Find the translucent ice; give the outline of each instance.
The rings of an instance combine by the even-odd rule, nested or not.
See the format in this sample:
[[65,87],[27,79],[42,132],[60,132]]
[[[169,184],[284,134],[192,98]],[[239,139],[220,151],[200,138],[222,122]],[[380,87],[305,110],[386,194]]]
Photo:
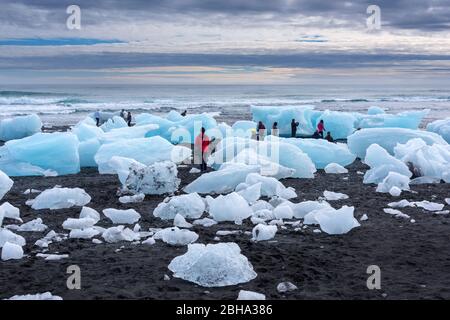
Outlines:
[[450,142],[450,117],[442,120],[438,120],[428,124],[427,127],[427,131],[433,132],[438,134],[442,136],[449,144]]
[[17,259],[22,259],[24,253],[22,247],[16,244],[8,242],[5,242],[2,248],[1,258],[3,261]]
[[180,229],[177,227],[170,227],[172,228],[167,228],[157,232],[153,237],[156,240],[160,239],[164,242],[174,246],[182,246],[187,245],[196,241],[199,236],[194,232],[184,229]]
[[43,224],[43,220],[41,218],[37,218],[21,225],[17,228],[17,231],[22,232],[42,232],[46,230],[48,228],[47,225]]
[[447,144],[443,138],[435,133],[418,130],[405,129],[401,128],[372,128],[370,129],[364,129],[356,131],[355,133],[348,137],[348,146],[351,152],[356,155],[361,159],[366,158],[366,150],[373,144],[377,144],[393,155],[394,153],[394,147],[398,144],[403,144],[414,138],[422,138],[428,145],[437,144],[445,145]]
[[290,282],[282,282],[277,285],[277,291],[281,293],[286,293],[286,292],[298,290],[298,287],[292,283]]
[[304,218],[307,214],[313,211],[323,209],[327,209],[331,208],[331,207],[328,202],[324,201],[321,202],[317,201],[303,201],[305,202],[298,203],[291,205],[291,206],[293,210],[294,217],[298,219],[300,218]]
[[79,218],[89,218],[95,221],[96,224],[100,219],[100,214],[94,209],[87,207],[83,207],[80,213]]
[[64,229],[70,230],[90,228],[96,224],[96,221],[91,218],[87,217],[85,218],[77,218],[79,219],[73,218],[69,218],[64,221],[62,225]]
[[348,173],[348,170],[344,167],[336,163],[330,163],[324,169],[326,173],[331,174],[343,174]]
[[142,169],[146,167],[145,165],[133,159],[124,157],[116,156],[114,156],[109,160],[108,165],[110,167],[111,171],[117,174],[119,179],[122,184],[125,184],[130,172],[130,169],[132,165],[134,169],[140,168]]
[[159,195],[162,194],[172,194],[177,191],[181,180],[177,177],[178,173],[177,167],[172,161],[165,161],[161,162],[157,162],[145,167],[138,165],[132,164],[130,168],[130,172],[123,186],[124,190],[137,194],[141,193],[146,195],[155,194]]
[[209,203],[209,212],[213,219],[219,222],[224,221],[228,221],[239,222],[251,216],[252,215],[252,211],[246,200],[241,196],[234,192],[224,196],[220,195]]
[[128,126],[119,128],[115,128],[104,134],[99,138],[102,144],[108,143],[112,143],[119,140],[123,139],[128,140],[132,139],[145,138],[147,133],[154,131],[158,129],[158,125],[151,124],[145,125],[129,127]]
[[261,241],[273,239],[277,231],[277,226],[273,225],[269,225],[269,226],[263,224],[259,224],[253,228],[252,233],[252,240],[257,241]]
[[[410,180],[408,176],[405,176],[396,172],[389,172],[389,173],[378,186],[376,190],[378,192],[386,193],[390,192],[393,187],[395,187],[401,190],[401,191],[405,190],[409,191],[410,189],[409,184]],[[392,193],[397,193],[395,189]]]
[[84,229],[75,229],[71,230],[69,234],[69,238],[74,239],[90,239],[100,234],[100,233],[97,229],[93,228],[86,228]]
[[232,192],[240,183],[244,182],[248,174],[254,172],[259,172],[259,166],[250,166],[243,164],[232,164],[234,165],[229,165],[220,170],[203,174],[184,188],[184,192],[191,193],[195,192],[205,194],[219,194]]
[[235,285],[253,280],[258,275],[253,271],[253,267],[246,257],[241,254],[239,246],[234,243],[220,243],[216,244],[189,244],[187,253],[173,259],[169,265],[169,269],[174,273],[174,277],[181,278],[205,287],[219,287]]
[[240,289],[237,300],[266,300],[266,296],[263,294],[251,291],[241,290]]
[[180,228],[192,228],[193,226],[193,225],[186,221],[184,217],[182,215],[178,214],[176,214],[176,216],[174,218],[174,226]]
[[145,200],[145,194],[141,193],[138,194],[130,196],[125,196],[119,197],[119,202],[123,204],[134,203],[139,203]]
[[122,241],[126,241],[130,242],[135,241],[140,239],[139,233],[137,233],[132,230],[128,228],[126,228],[122,225],[114,227],[112,227],[105,230],[102,235],[106,242],[110,243],[114,243]]
[[326,200],[331,201],[344,200],[349,198],[349,196],[345,194],[341,193],[334,192],[328,191],[324,191],[323,196],[324,196]]
[[167,220],[174,219],[177,214],[179,214],[185,218],[189,218],[194,219],[200,218],[205,210],[205,204],[202,198],[196,193],[184,194],[186,195],[175,196],[161,203],[154,209],[153,214],[156,217]]
[[43,293],[34,294],[20,295],[16,295],[8,299],[9,300],[63,300],[61,297],[52,295],[50,292],[47,292]]
[[274,215],[276,219],[292,219],[294,214],[293,215],[293,211],[289,204],[282,203],[276,207],[273,211],[273,215]]
[[109,119],[104,123],[101,126],[101,128],[104,132],[108,132],[114,129],[123,128],[128,126],[126,122],[122,117],[118,116],[113,116],[113,117]]
[[103,214],[107,217],[115,224],[133,224],[137,222],[141,217],[141,215],[133,209],[121,210],[115,209],[109,208],[111,209],[105,209],[103,210]]
[[4,196],[12,187],[14,182],[2,171],[0,169],[0,201]]
[[113,168],[108,164],[112,157],[119,156],[133,159],[143,164],[148,165],[155,164],[153,163],[169,160],[176,163],[179,163],[191,157],[191,150],[188,148],[180,146],[174,146],[166,140],[158,136],[148,138],[142,138],[126,140],[122,140],[102,145],[98,151],[95,157],[98,167],[100,173],[111,174],[115,174]]
[[329,234],[335,235],[338,234],[344,234],[348,232],[354,228],[360,226],[359,222],[354,218],[354,207],[343,206],[341,209],[335,210],[324,209],[319,211],[315,214],[315,220],[319,223],[321,230]]
[[4,119],[0,121],[0,141],[7,141],[15,139],[19,139],[30,136],[41,131],[42,123],[39,117],[35,114],[24,116],[20,116],[12,118]]
[[407,166],[401,161],[392,156],[383,148],[376,144],[372,144],[367,150],[366,156],[364,162],[372,168],[366,172],[364,178],[364,183],[380,183],[388,176],[390,172],[395,172],[399,174],[403,175],[409,178],[413,175],[409,170]]
[[[0,206],[0,216],[3,216],[3,218],[7,218],[16,220],[20,222],[22,222],[22,220],[20,217],[20,212],[19,208],[13,206],[8,202],[6,202],[1,205]],[[0,220],[0,224],[1,226],[1,222]]]
[[261,183],[261,195],[269,197],[277,196],[287,200],[293,198],[297,197],[294,188],[287,188],[280,182],[274,178],[270,177],[266,177],[262,176],[257,173],[251,173],[246,177],[245,184],[252,185],[257,183]]
[[97,163],[95,161],[95,155],[98,151],[101,145],[98,139],[91,139],[86,141],[80,142],[78,152],[79,152],[80,164],[81,167],[97,167]]
[[20,168],[27,164],[47,170],[52,170],[61,175],[68,174],[77,174],[80,170],[80,163],[78,150],[79,146],[78,138],[73,133],[62,133],[57,132],[53,133],[38,133],[32,136],[17,140],[8,141],[2,149],[4,153],[4,160],[0,162],[0,168],[4,167],[2,162],[6,163],[5,165],[16,175],[30,175],[30,172],[25,171],[21,174],[20,170],[13,168],[16,167]]
[[244,189],[237,191],[237,187],[236,189],[237,193],[243,197],[250,205],[256,202],[261,196],[261,183],[256,183],[256,184],[249,186],[248,186]]
[[20,246],[24,246],[26,243],[25,239],[21,236],[16,234],[9,230],[8,229],[0,228],[0,247],[4,247],[2,246],[7,242],[13,243],[18,245]]
[[54,210],[59,209],[70,208],[74,206],[83,206],[87,204],[91,201],[91,197],[82,189],[78,188],[59,188],[55,187],[55,188],[45,190],[34,199],[27,201],[27,204],[31,206],[34,210],[47,209]]

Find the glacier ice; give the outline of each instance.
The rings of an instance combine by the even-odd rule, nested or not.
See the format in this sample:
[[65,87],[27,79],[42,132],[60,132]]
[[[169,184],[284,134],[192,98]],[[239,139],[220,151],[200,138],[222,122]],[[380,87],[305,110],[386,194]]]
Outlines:
[[254,212],[265,209],[272,211],[274,208],[270,203],[264,200],[259,200],[252,204],[251,207],[253,212]]
[[45,292],[45,293],[32,294],[22,295],[16,295],[8,299],[9,300],[63,300],[61,297],[53,295],[49,292]]
[[443,137],[443,139],[450,143],[450,117],[441,120],[437,120],[427,125],[427,131],[436,133]]
[[7,176],[4,172],[0,170],[0,200],[4,197],[7,192],[12,188],[14,181]]
[[47,209],[54,210],[59,209],[70,208],[74,206],[83,206],[87,204],[91,201],[91,197],[82,189],[78,188],[59,188],[55,187],[55,188],[45,190],[41,193],[34,199],[27,201],[27,205],[30,205],[34,210]]
[[69,238],[74,239],[90,239],[100,234],[100,233],[97,229],[93,228],[85,228],[83,229],[75,229],[71,230],[69,234]]
[[137,222],[141,217],[141,216],[138,212],[133,209],[122,210],[109,208],[110,209],[105,209],[103,210],[103,214],[111,220],[113,224],[133,224]]
[[240,290],[238,296],[237,300],[244,300],[242,301],[249,300],[266,300],[266,296],[263,294],[256,292],[244,290]]
[[396,209],[386,208],[382,210],[384,211],[384,212],[392,215],[396,218],[403,218],[408,219],[411,217],[408,215]]
[[274,215],[276,219],[292,219],[294,214],[293,215],[293,211],[290,205],[289,204],[281,203],[273,210],[273,215]]
[[62,225],[64,229],[70,230],[79,229],[91,228],[92,227],[96,224],[96,220],[93,219],[89,217],[85,217],[87,218],[69,218],[64,221]]
[[406,164],[389,154],[385,149],[380,146],[376,144],[372,144],[367,150],[366,156],[364,162],[372,168],[366,172],[364,176],[364,183],[380,183],[388,176],[390,172],[395,172],[409,178],[413,175],[409,170]]
[[152,195],[171,194],[177,191],[181,180],[177,177],[178,173],[177,167],[172,161],[163,161],[154,163],[145,167],[134,164],[131,165],[129,174],[123,186],[123,190],[137,194],[141,193],[147,195]]
[[328,191],[327,190],[323,192],[323,196],[324,196],[326,200],[331,201],[344,200],[349,198],[349,196],[345,194],[341,193],[334,192]]
[[79,216],[80,219],[85,218],[89,218],[95,221],[96,224],[100,219],[100,215],[96,210],[89,207],[87,207],[83,206]]
[[45,170],[51,170],[61,175],[70,174],[75,174],[80,171],[79,144],[78,138],[72,133],[64,133],[57,132],[53,133],[37,133],[32,136],[17,140],[8,141],[1,149],[3,154],[3,160],[0,161],[0,169],[5,169],[11,175],[21,176],[26,175],[33,175],[44,175]]
[[244,189],[238,191],[239,184],[236,188],[236,192],[241,196],[251,205],[257,201],[261,196],[261,183],[257,183],[250,186],[248,186]]
[[21,225],[17,228],[17,231],[22,232],[42,232],[46,230],[48,228],[47,225],[43,224],[43,220],[41,218],[37,218]]
[[139,203],[145,200],[145,194],[142,193],[138,193],[138,194],[130,196],[125,196],[119,197],[119,202],[123,204],[134,203]]
[[324,201],[318,202],[320,201],[303,201],[303,202],[292,204],[291,207],[293,211],[294,217],[298,219],[303,218],[309,213],[313,211],[323,209],[327,209],[331,208],[331,207],[328,202]]
[[377,106],[373,106],[369,107],[367,112],[369,115],[373,115],[384,114],[385,112],[386,111],[382,108]]
[[413,139],[404,144],[398,144],[394,149],[395,156],[403,162],[412,166],[412,169],[415,176],[419,176],[431,178],[441,179],[450,184],[450,145],[442,145],[438,144],[428,145],[421,139]]
[[298,290],[298,287],[292,283],[290,282],[282,282],[277,285],[277,291],[280,293],[286,293],[286,292]]
[[114,116],[110,118],[99,127],[105,132],[108,132],[114,129],[123,128],[128,126],[126,122],[122,117],[118,116]]
[[344,167],[336,163],[329,163],[324,169],[327,174],[344,174],[348,173],[348,170]]
[[104,135],[104,131],[100,128],[95,125],[95,122],[90,123],[86,121],[81,121],[71,128],[71,132],[76,135],[79,141],[81,142],[88,141],[94,139],[98,140],[98,139]]
[[394,186],[390,188],[389,193],[391,196],[395,197],[399,197],[401,195],[402,191],[399,187]]
[[112,143],[116,141],[125,139],[126,140],[136,139],[141,138],[145,138],[148,133],[158,129],[158,125],[150,124],[149,125],[145,125],[129,127],[128,126],[124,127],[118,128],[113,129],[106,133],[100,136],[99,139],[102,144]]
[[180,214],[176,214],[174,218],[174,226],[180,228],[192,228],[193,226],[193,225],[186,221],[184,217]]
[[257,173],[251,173],[247,175],[245,182],[249,185],[252,185],[257,183],[261,183],[261,195],[269,197],[277,196],[284,199],[288,200],[289,199],[296,198],[297,196],[294,189],[290,187],[286,188],[283,184],[274,178],[270,177],[266,177],[262,176]]
[[16,234],[9,230],[8,229],[0,228],[0,248],[7,242],[8,242],[19,245],[20,246],[24,246],[26,243],[25,239],[21,236]]
[[80,162],[80,167],[97,167],[97,163],[95,161],[95,156],[99,149],[101,145],[98,139],[91,139],[86,141],[80,142],[78,150]]
[[184,191],[188,193],[193,193],[195,192],[203,194],[219,194],[232,192],[240,183],[244,182],[248,174],[254,172],[259,172],[259,168],[256,166],[250,166],[243,164],[231,164],[219,170],[203,174],[184,188]]
[[209,204],[209,212],[213,219],[219,222],[223,221],[227,221],[240,222],[245,219],[252,215],[252,211],[246,200],[241,196],[235,192],[229,194],[224,196],[220,195],[216,198],[211,200]]
[[133,159],[145,165],[150,165],[155,163],[169,160],[176,163],[180,163],[185,160],[191,158],[191,151],[189,148],[181,146],[175,146],[158,135],[150,138],[125,139],[102,145],[95,156],[95,160],[98,165],[99,172],[103,174],[114,174],[115,172],[109,162],[113,156],[118,156]]
[[7,242],[3,244],[1,255],[1,260],[5,261],[9,260],[18,259],[22,259],[24,254],[23,250],[21,246],[13,243]]
[[192,231],[184,229],[180,229],[177,227],[171,227],[159,231],[152,237],[156,240],[161,240],[166,243],[175,246],[182,246],[190,244],[194,242],[199,238],[198,234]]
[[418,130],[399,128],[371,128],[369,129],[364,129],[356,131],[355,133],[348,137],[348,146],[351,152],[361,159],[366,158],[366,150],[373,144],[377,144],[383,148],[392,155],[394,154],[394,149],[397,144],[404,144],[410,140],[416,138],[421,138],[429,145],[436,144],[447,145],[446,141],[440,136],[434,133]]
[[123,184],[125,184],[130,172],[130,168],[133,166],[134,169],[142,169],[146,167],[147,166],[133,159],[124,157],[116,156],[114,156],[109,160],[108,165],[111,169],[110,173],[114,173],[118,175],[119,181]]
[[42,126],[42,122],[40,118],[35,114],[23,116],[16,116],[18,117],[4,119],[0,121],[0,141],[7,141],[17,139],[21,139],[32,135],[41,131]]
[[235,136],[246,137],[251,137],[253,132],[256,132],[257,127],[257,123],[253,121],[241,120],[240,121],[236,121],[232,126],[233,133]]
[[[22,220],[20,217],[20,212],[19,208],[13,206],[8,202],[6,202],[1,205],[0,206],[0,217],[12,219],[22,222]],[[1,218],[0,220],[0,226],[1,224]]]
[[246,257],[242,255],[239,246],[235,243],[219,243],[217,244],[189,244],[187,253],[173,259],[168,267],[174,274],[174,277],[183,279],[197,284],[204,287],[220,287],[240,284],[248,282],[254,279],[258,275],[254,272],[253,267]]
[[[408,176],[405,176],[396,172],[389,172],[389,173],[383,180],[383,181],[379,183],[376,190],[377,192],[386,193],[390,193],[392,188],[396,187],[394,188],[400,189],[400,192],[404,190],[409,191],[410,189],[409,184],[410,180]],[[392,193],[396,194],[398,193],[395,189]],[[399,196],[400,194],[396,195]]]
[[436,203],[425,200],[421,201],[412,203],[417,207],[419,207],[424,209],[428,211],[441,211],[444,207],[444,205],[439,203]]
[[166,220],[174,219],[177,214],[179,214],[185,218],[189,218],[194,219],[200,218],[205,210],[205,204],[202,198],[196,193],[191,193],[178,196],[175,196],[161,203],[154,209],[153,214],[156,217]]
[[252,240],[256,241],[260,241],[269,240],[275,237],[275,235],[277,231],[277,226],[275,225],[269,225],[269,226],[262,224],[258,224],[253,228],[252,233]]
[[193,221],[193,224],[196,225],[200,225],[204,227],[210,227],[218,223],[214,220],[209,218],[204,218],[202,219],[198,219]]
[[122,241],[126,241],[130,242],[135,241],[140,239],[139,233],[137,233],[132,230],[128,228],[126,228],[122,225],[119,226],[113,227],[112,227],[105,230],[102,234],[102,236],[106,242],[110,243],[114,243]]
[[336,210],[324,209],[320,210],[316,213],[314,218],[320,226],[321,230],[329,234],[336,235],[340,234],[344,234],[348,232],[354,228],[360,226],[359,222],[354,218],[354,207],[343,206],[341,209]]

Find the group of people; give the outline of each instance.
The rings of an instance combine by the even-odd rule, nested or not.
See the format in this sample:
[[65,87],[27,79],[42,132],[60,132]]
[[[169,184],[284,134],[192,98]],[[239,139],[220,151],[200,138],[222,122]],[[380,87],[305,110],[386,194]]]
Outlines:
[[[324,121],[320,120],[317,126],[316,130],[312,136],[312,138],[318,139],[320,138],[325,139],[330,142],[334,142],[334,140],[329,131],[327,132],[326,136],[324,136],[325,128]],[[256,136],[257,140],[260,140],[260,137],[263,137],[265,133],[266,128],[262,121],[259,121],[258,123]],[[294,119],[292,119],[291,124],[291,137],[297,138],[297,131],[299,126],[299,122],[298,122]],[[272,135],[278,136],[278,123],[274,121],[272,128]]]
[[[130,111],[126,112],[123,108],[120,113],[120,117],[124,119],[129,127],[131,127],[132,117],[132,115]],[[98,128],[101,124],[101,115],[99,110],[98,110],[94,113],[94,117],[96,121],[96,125]],[[111,120],[114,121],[114,119]]]

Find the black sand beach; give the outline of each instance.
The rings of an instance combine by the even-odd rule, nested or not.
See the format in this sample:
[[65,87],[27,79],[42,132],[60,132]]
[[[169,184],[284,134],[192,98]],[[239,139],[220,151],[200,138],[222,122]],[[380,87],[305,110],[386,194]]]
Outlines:
[[[50,230],[64,232],[61,225],[67,217],[78,217],[80,208],[51,211],[47,210],[35,211],[25,205],[25,201],[34,195],[24,195],[23,191],[30,188],[42,190],[58,185],[84,188],[92,197],[91,207],[101,212],[105,208],[134,208],[143,215],[140,224],[143,230],[153,227],[168,227],[172,224],[153,217],[152,211],[164,197],[147,196],[144,202],[138,204],[122,205],[115,194],[120,184],[115,175],[99,175],[95,169],[84,170],[78,175],[55,177],[30,177],[14,178],[14,188],[2,199],[20,208],[24,223],[40,216],[50,228],[44,233],[21,233],[28,240],[24,250],[28,256],[20,260],[0,262],[0,298],[7,298],[17,294],[30,294],[48,291],[67,299],[236,299],[240,289],[256,291],[265,294],[268,299],[450,299],[450,266],[449,215],[435,215],[418,208],[401,209],[417,222],[411,223],[409,219],[397,219],[383,212],[389,202],[405,198],[409,200],[431,200],[442,203],[450,196],[450,187],[446,184],[412,186],[413,193],[404,193],[401,198],[393,198],[389,194],[375,193],[375,186],[362,184],[363,175],[356,173],[368,169],[358,160],[349,169],[349,174],[339,175],[326,174],[320,170],[314,179],[286,179],[283,183],[296,189],[298,197],[292,201],[315,200],[326,190],[347,193],[351,199],[331,202],[335,208],[345,205],[355,206],[355,216],[358,220],[365,213],[369,219],[347,234],[336,236],[313,232],[314,226],[298,232],[291,226],[279,230],[272,242],[253,243],[249,234],[232,235],[220,237],[221,242],[236,242],[252,264],[258,275],[253,281],[238,286],[218,288],[204,288],[180,279],[173,278],[167,267],[173,258],[186,252],[187,247],[172,247],[160,241],[151,246],[126,242],[94,244],[89,240],[67,240],[49,245],[50,253],[69,254],[69,258],[58,261],[46,261],[34,255],[40,250],[32,244]],[[208,228],[196,226],[192,229],[200,235],[198,243],[215,243],[214,237],[217,230],[233,230],[252,231],[251,221],[245,221],[241,227],[227,222]],[[74,263],[81,268],[81,290],[68,290],[66,268]],[[369,290],[366,285],[368,265],[378,265],[381,269],[381,290]],[[284,294],[277,293],[276,286],[280,281],[290,281],[297,285],[299,290]],[[189,168],[179,168],[179,174],[183,187],[199,175],[189,173]],[[104,216],[98,225],[109,228],[111,224]],[[169,275],[171,280],[164,280],[164,275]],[[4,224],[13,223],[5,219]]]

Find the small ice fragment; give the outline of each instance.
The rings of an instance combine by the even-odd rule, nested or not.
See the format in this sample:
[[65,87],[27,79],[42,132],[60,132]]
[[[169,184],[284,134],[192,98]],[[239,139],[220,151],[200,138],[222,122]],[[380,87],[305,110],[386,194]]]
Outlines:
[[13,260],[22,259],[23,257],[24,252],[23,251],[22,246],[13,243],[7,242],[2,246],[1,260],[5,261],[9,260]]
[[323,194],[326,199],[326,200],[331,201],[342,200],[347,199],[350,197],[347,195],[342,193],[338,193],[329,191],[324,191],[324,193]]
[[281,293],[283,293],[296,290],[299,288],[297,286],[290,282],[282,282],[277,285],[277,291]]
[[266,296],[263,294],[251,291],[241,290],[240,289],[237,300],[266,300]]

